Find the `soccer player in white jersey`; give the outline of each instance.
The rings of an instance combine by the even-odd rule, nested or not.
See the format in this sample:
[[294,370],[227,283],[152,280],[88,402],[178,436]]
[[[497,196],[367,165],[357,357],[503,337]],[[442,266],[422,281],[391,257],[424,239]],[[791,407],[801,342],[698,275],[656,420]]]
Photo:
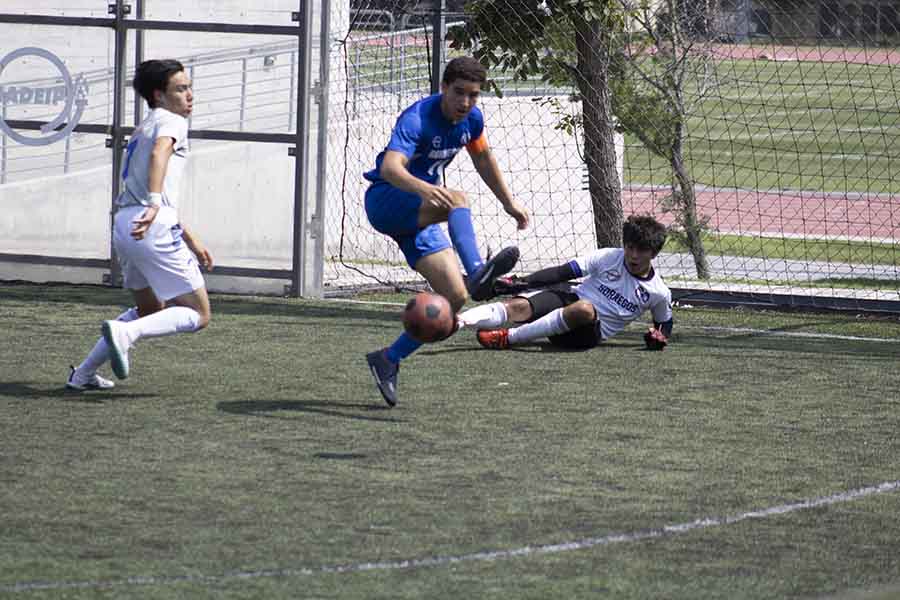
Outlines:
[[149,60],[139,64],[132,86],[147,102],[151,110],[134,132],[128,145],[122,173],[123,190],[117,199],[113,230],[113,241],[123,273],[124,287],[131,290],[136,304],[113,320],[104,321],[101,328],[102,336],[83,362],[72,370],[66,385],[72,390],[105,389],[113,387],[113,382],[98,376],[97,369],[109,359],[113,372],[120,380],[128,377],[130,369],[128,355],[132,346],[140,339],[199,331],[208,325],[211,313],[208,296],[198,263],[210,270],[214,264],[211,254],[192,232],[179,221],[177,210],[179,182],[186,158],[188,130],[187,118],[192,112],[193,97],[192,84],[181,63],[174,60]]
[[[673,323],[670,290],[650,263],[663,247],[666,237],[666,228],[651,216],[630,216],[623,225],[623,248],[608,248],[596,250],[587,257],[573,260],[561,265],[540,270],[524,277],[515,277],[499,280],[495,285],[499,293],[515,293],[584,278],[577,286],[566,289],[548,289],[472,308],[460,314],[458,318],[462,327],[478,329],[477,338],[481,345],[488,348],[501,349],[546,337],[556,346],[572,349],[588,349],[612,337],[646,311],[650,311],[654,324],[644,335],[646,346],[652,350],[664,350],[671,335]],[[509,329],[500,327],[508,321],[522,324]]]

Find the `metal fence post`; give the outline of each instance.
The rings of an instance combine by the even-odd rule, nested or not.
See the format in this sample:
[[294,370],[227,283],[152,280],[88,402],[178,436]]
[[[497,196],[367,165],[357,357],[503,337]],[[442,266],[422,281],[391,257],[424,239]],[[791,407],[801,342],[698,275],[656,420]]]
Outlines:
[[64,152],[63,170],[63,174],[68,174],[69,170],[71,147],[71,139],[72,135],[71,134],[65,137]]
[[308,0],[299,0],[299,11],[294,15],[299,22],[298,51],[297,104],[296,108],[297,124],[294,140],[295,147],[293,236],[292,281],[291,296],[307,295],[312,291],[308,281],[306,270],[308,257],[307,242],[309,238],[308,209],[307,205],[309,184],[309,168],[310,142],[308,138],[309,128],[309,100],[311,76],[311,55],[312,37],[311,33],[312,11],[312,3]]
[[358,118],[358,107],[357,102],[361,81],[360,70],[361,50],[361,46],[357,44],[355,47],[355,53],[356,55],[355,60],[352,66],[354,79],[353,92],[353,115],[354,119]]
[[[195,75],[195,65],[192,64],[188,69],[190,81],[193,83]],[[192,127],[192,123],[193,113],[188,116],[188,126],[189,132]],[[187,142],[189,152],[191,148],[191,139],[189,135]]]
[[291,131],[293,127],[294,117],[294,88],[296,73],[297,52],[290,52],[290,77],[288,105],[288,124],[287,131]]
[[[7,137],[4,133],[0,135],[0,184],[6,183],[7,177],[8,153],[7,146]],[[0,106],[0,114],[5,121],[6,118],[6,112],[7,108],[6,103],[6,98],[5,94],[2,94],[2,106]]]
[[321,5],[320,30],[319,73],[318,120],[317,161],[315,199],[315,212],[311,220],[315,240],[313,258],[314,262],[311,286],[317,292],[324,292],[325,235],[324,226],[326,217],[327,203],[328,133],[331,39],[331,9],[330,0],[322,0]]
[[242,62],[241,89],[240,106],[239,131],[244,131],[244,125],[246,106],[247,75],[247,59],[243,57]]
[[431,93],[434,94],[438,93],[440,89],[440,81],[444,60],[444,39],[446,27],[446,20],[445,16],[446,8],[446,0],[438,0],[435,2],[436,10],[432,18],[432,27],[433,27],[431,44],[432,48],[432,62]]
[[[111,187],[110,231],[113,230],[117,198],[121,190],[122,151],[124,136],[122,129],[122,124],[125,96],[125,82],[127,39],[127,31],[125,25],[125,0],[115,0],[115,34],[114,67],[113,112],[110,146],[112,154]],[[118,285],[121,278],[121,268],[118,262],[111,234],[110,239],[110,267],[109,284]]]
[[[135,32],[135,58],[134,63],[135,69],[144,61],[144,40],[145,36],[143,30],[137,29]],[[142,122],[143,100],[138,93],[135,93],[133,106],[134,118],[133,122],[136,127]],[[143,20],[145,15],[144,10],[144,0],[136,0],[136,19]],[[191,80],[193,83],[193,67],[190,71]]]

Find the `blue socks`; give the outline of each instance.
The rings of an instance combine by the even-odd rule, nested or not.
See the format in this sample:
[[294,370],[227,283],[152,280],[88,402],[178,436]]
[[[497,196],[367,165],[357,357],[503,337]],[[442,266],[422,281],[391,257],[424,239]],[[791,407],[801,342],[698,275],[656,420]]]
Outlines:
[[423,344],[411,337],[408,333],[403,332],[391,346],[387,348],[386,353],[387,358],[392,362],[396,364],[416,351]]
[[470,207],[459,207],[450,211],[448,218],[448,231],[453,245],[461,261],[468,276],[474,275],[483,263],[477,244],[474,228],[472,223]]
[[[477,246],[476,238],[471,216],[471,210],[465,206],[450,211],[448,218],[448,231],[453,245],[462,263],[467,275],[472,276],[482,266],[483,262]],[[423,345],[404,331],[386,351],[387,359],[396,364],[409,356]]]

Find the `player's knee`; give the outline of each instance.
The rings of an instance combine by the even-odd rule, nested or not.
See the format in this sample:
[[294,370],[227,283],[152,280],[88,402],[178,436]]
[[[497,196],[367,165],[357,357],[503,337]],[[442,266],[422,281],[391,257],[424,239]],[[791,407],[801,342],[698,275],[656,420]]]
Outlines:
[[445,296],[450,304],[454,314],[458,313],[461,310],[468,300],[468,293],[464,290],[458,290],[448,294]]
[[139,317],[145,317],[160,311],[165,308],[165,304],[160,302],[161,303],[139,303],[136,308]]
[[582,300],[580,300],[568,306],[567,306],[564,313],[564,317],[567,323],[573,328],[592,323],[595,318],[595,310],[592,304]]
[[504,305],[506,309],[508,320],[518,323],[522,323],[530,320],[533,316],[533,309],[530,303],[526,298],[517,297],[504,301]]
[[194,331],[199,331],[207,327],[211,319],[211,314],[208,312],[198,312],[199,317],[197,323],[197,329]]
[[451,190],[451,197],[453,208],[467,208],[469,204],[468,198],[464,192],[456,190]]

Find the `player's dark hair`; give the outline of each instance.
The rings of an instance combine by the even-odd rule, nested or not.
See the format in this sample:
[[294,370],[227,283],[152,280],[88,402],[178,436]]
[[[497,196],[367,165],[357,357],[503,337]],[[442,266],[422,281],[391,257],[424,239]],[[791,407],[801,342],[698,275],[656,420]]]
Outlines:
[[442,82],[449,86],[456,80],[461,79],[477,83],[483,86],[487,78],[487,69],[476,59],[469,56],[453,58],[446,66],[442,78]]
[[652,250],[654,257],[661,251],[666,241],[667,235],[666,227],[660,223],[653,217],[649,215],[630,215],[623,225],[623,244],[633,246],[643,250]]
[[155,108],[154,90],[165,91],[172,76],[184,70],[184,66],[178,61],[173,59],[157,60],[153,59],[142,62],[137,68],[132,84],[136,92],[147,101],[150,108]]

